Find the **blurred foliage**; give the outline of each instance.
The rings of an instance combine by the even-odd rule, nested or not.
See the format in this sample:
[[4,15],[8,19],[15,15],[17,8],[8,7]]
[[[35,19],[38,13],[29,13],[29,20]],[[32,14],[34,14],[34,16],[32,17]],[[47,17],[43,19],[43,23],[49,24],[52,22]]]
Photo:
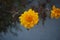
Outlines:
[[[19,16],[18,12],[19,14],[18,10],[18,6],[17,8],[14,4],[17,0],[0,0],[0,33],[4,32],[2,33],[6,34],[7,33],[9,28],[10,28],[10,34],[11,33],[16,36],[17,36],[17,33],[12,31],[11,32],[13,26],[16,30],[18,30],[23,31],[17,27],[16,26],[16,21],[18,21],[18,16]],[[3,35],[1,33],[0,35],[0,40],[1,40],[1,38],[4,39]],[[19,11],[22,12],[20,10],[24,10],[23,9],[19,9]]]
[[6,32],[8,27],[9,27],[10,24],[11,26],[12,20],[12,15],[9,11],[11,10],[11,6],[13,5],[13,0],[0,0],[0,32]]

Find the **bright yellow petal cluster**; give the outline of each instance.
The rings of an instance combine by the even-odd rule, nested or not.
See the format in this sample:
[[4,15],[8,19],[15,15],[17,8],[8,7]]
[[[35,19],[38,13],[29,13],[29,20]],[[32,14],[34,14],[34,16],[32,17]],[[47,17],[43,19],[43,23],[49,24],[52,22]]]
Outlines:
[[23,25],[25,28],[29,29],[35,27],[33,26],[37,24],[39,20],[38,17],[38,13],[31,9],[27,10],[29,11],[25,11],[19,18],[22,26]]
[[51,18],[56,18],[56,19],[60,18],[60,8],[55,8],[57,7],[53,6],[51,12]]

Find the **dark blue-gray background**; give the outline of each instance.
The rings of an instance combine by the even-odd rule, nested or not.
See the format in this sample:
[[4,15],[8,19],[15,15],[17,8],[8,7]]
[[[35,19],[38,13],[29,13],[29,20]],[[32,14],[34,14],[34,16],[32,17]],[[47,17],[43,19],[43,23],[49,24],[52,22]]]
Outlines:
[[[13,29],[13,30],[17,32],[17,34],[19,35],[15,36],[9,32],[8,31],[6,35],[5,36],[2,32],[2,34],[4,37],[5,38],[1,40],[60,40],[60,19],[49,19],[47,16],[44,27],[42,24],[42,23],[41,19],[38,24],[39,25],[33,26],[35,27],[30,30],[29,31],[22,27],[22,25],[21,27],[19,23],[17,23],[17,27],[20,27],[22,29],[22,33],[20,30],[17,31]],[[60,0],[52,0],[51,5],[54,4],[57,6],[55,7],[60,7]],[[37,0],[35,0],[30,4],[25,6],[28,8],[29,8],[31,4],[37,6],[38,6],[38,4]],[[45,0],[40,0],[43,2]]]

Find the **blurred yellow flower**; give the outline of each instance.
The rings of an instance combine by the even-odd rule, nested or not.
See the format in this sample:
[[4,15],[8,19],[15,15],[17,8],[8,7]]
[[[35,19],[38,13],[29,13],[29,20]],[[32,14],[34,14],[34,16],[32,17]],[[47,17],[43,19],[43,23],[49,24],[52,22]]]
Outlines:
[[56,19],[60,18],[60,8],[57,8],[53,5],[51,12],[51,18],[56,18]]
[[33,26],[37,24],[39,20],[38,17],[38,13],[31,9],[27,10],[29,11],[25,11],[19,18],[22,26],[23,25],[25,28],[29,29],[35,27]]

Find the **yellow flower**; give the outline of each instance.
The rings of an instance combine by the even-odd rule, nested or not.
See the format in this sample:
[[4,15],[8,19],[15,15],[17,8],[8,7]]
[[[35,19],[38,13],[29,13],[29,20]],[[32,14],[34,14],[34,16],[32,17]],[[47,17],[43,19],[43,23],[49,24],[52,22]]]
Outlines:
[[57,8],[53,5],[51,12],[51,18],[56,18],[56,19],[60,18],[60,8]]
[[19,18],[22,26],[23,25],[25,28],[29,29],[35,27],[33,26],[37,24],[39,20],[38,17],[38,13],[31,9],[27,10],[29,11],[25,11]]

